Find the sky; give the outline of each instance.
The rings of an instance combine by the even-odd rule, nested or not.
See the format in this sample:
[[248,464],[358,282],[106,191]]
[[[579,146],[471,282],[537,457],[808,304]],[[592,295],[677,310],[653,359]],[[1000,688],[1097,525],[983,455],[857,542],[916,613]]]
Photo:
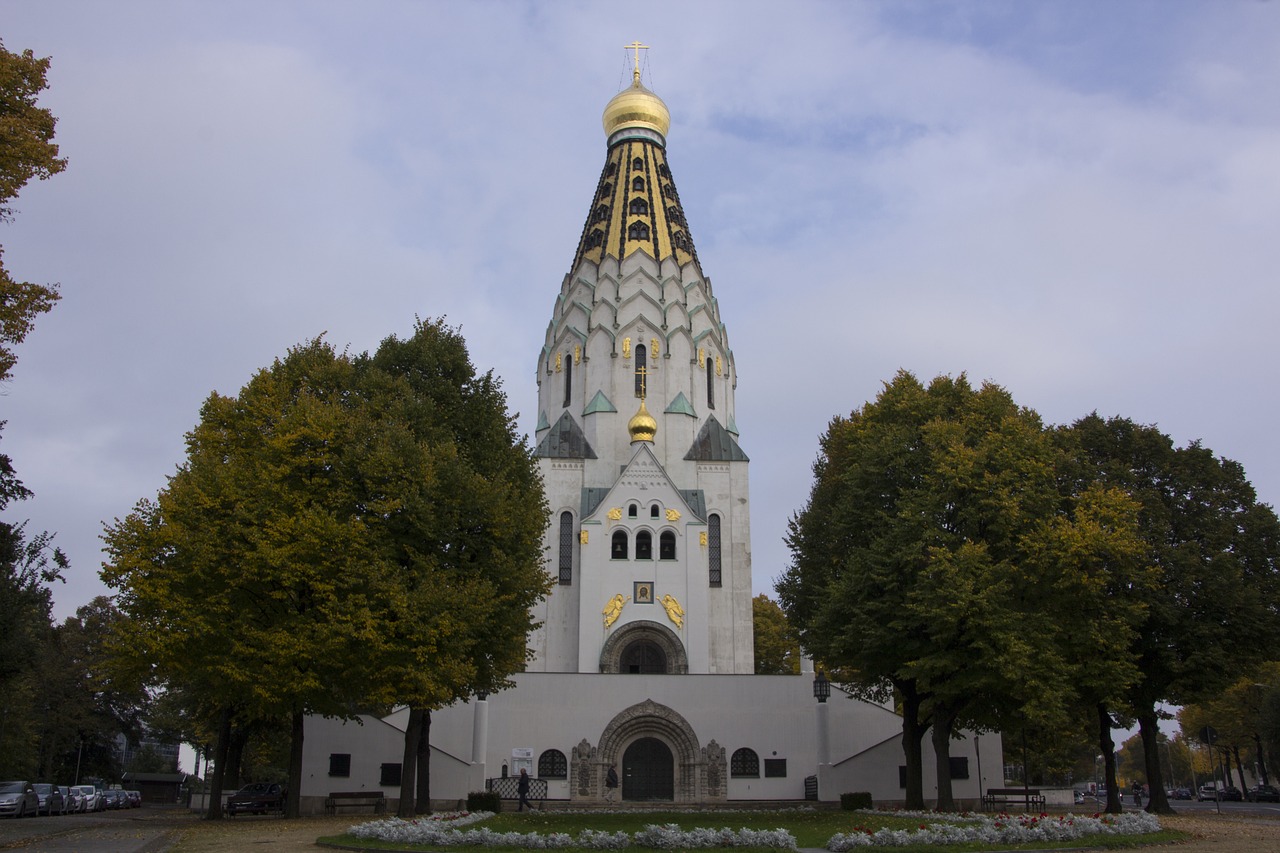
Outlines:
[[25,188],[0,236],[14,278],[61,285],[62,302],[38,320],[0,397],[1,447],[36,498],[8,507],[5,520],[52,532],[73,564],[53,593],[59,621],[100,593],[102,527],[157,493],[184,458],[184,438],[209,393],[232,394],[290,347],[318,336],[354,353],[411,333],[415,317],[444,317],[462,329],[476,365],[499,376],[525,435],[536,423],[535,363],[604,163],[603,105],[629,82],[628,42],[646,43],[645,82],[672,110],[667,154],[705,274],[712,280],[737,363],[736,422],[751,463],[753,580],[761,593],[787,568],[786,521],[806,503],[819,438],[833,416],[861,408],[902,368],[926,380],[943,373],[996,382],[1053,425],[1095,412],[1131,418],[1240,462],[1265,503],[1280,500],[1277,449],[1280,288],[1280,2],[1091,2],[650,2],[632,5],[575,2],[229,2],[0,0],[0,37],[8,50],[53,57],[42,105],[54,111],[66,172]]

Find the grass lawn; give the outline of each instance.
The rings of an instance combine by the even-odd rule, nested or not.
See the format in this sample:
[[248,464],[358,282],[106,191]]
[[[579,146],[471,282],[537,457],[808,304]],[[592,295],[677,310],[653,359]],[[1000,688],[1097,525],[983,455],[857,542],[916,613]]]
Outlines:
[[[883,827],[908,830],[919,828],[921,819],[896,816],[891,813],[875,814],[857,812],[788,810],[752,812],[683,812],[566,814],[562,812],[544,812],[502,813],[472,827],[484,826],[496,832],[547,833],[559,832],[575,836],[585,828],[613,833],[623,831],[634,834],[651,824],[676,824],[686,830],[697,828],[772,830],[781,828],[790,831],[800,848],[823,848],[832,836],[862,827],[875,831]],[[1184,840],[1188,837],[1183,832],[1164,831],[1141,836],[1094,836],[1072,841],[1018,845],[1016,849],[1092,848],[1125,849]],[[367,849],[440,850],[434,847],[380,842],[343,835],[318,839],[322,841]],[[979,843],[941,847],[948,851],[979,851],[989,848]],[[907,853],[941,849],[935,846],[892,847],[891,850]],[[626,849],[632,853],[650,849],[634,846]],[[493,848],[514,853],[518,848]],[[752,853],[750,847],[739,853]],[[1011,849],[1006,843],[999,849]],[[579,852],[583,848],[568,848]]]

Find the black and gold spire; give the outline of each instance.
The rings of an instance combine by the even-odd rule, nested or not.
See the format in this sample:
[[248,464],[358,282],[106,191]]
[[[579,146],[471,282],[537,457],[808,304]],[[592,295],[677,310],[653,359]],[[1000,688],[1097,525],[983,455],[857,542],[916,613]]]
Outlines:
[[670,125],[670,113],[662,99],[642,85],[638,51],[645,47],[637,42],[627,47],[637,53],[632,85],[611,99],[604,110],[603,123],[608,145],[607,158],[573,263],[575,269],[583,259],[598,264],[607,256],[620,260],[638,250],[644,250],[659,262],[672,257],[682,266],[691,261],[697,264],[697,256],[665,155],[666,136]]

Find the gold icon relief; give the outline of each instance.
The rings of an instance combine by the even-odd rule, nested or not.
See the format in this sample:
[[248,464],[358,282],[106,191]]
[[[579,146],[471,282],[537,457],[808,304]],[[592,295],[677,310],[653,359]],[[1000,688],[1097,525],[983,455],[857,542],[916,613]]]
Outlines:
[[555,372],[558,373],[562,371],[562,353],[557,352],[555,358]]
[[[668,593],[659,600],[665,610],[670,620],[678,629],[682,628],[685,613],[676,599]],[[619,614],[622,608],[619,607]]]
[[722,376],[722,362],[720,356],[716,356],[715,365],[715,372],[717,376]]
[[656,338],[651,338],[650,345],[651,350],[650,355],[656,359],[659,355],[659,340]]
[[628,598],[619,593],[609,599],[602,611],[604,619],[604,626],[606,629],[612,626],[620,616]]
[[706,547],[708,544],[708,535],[707,531],[701,531],[699,535],[699,542],[702,547]]
[[589,540],[589,533],[586,529],[582,529],[579,534],[580,544],[583,545],[587,545]]
[[574,350],[574,364],[580,364],[581,360],[581,345],[575,345]]
[[677,522],[681,517],[681,513],[676,509],[672,508],[666,510],[666,520],[670,522]]
[[607,518],[612,521],[619,521],[622,517],[622,510],[618,507],[608,509]]
[[705,348],[700,347],[698,350],[698,361],[701,366],[705,361]]
[[631,355],[631,337],[624,337],[622,347],[622,352],[624,359],[629,359]]

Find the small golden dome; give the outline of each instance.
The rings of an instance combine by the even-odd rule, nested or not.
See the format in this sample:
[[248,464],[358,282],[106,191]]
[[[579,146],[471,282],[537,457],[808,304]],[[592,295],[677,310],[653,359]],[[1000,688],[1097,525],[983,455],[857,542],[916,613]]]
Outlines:
[[610,137],[619,129],[630,127],[646,128],[658,132],[664,139],[670,127],[670,113],[662,99],[641,84],[638,71],[634,76],[632,86],[615,95],[606,106],[602,119],[606,136]]
[[632,442],[641,441],[652,442],[657,431],[657,422],[648,412],[642,398],[639,410],[630,420],[628,424],[628,430]]

